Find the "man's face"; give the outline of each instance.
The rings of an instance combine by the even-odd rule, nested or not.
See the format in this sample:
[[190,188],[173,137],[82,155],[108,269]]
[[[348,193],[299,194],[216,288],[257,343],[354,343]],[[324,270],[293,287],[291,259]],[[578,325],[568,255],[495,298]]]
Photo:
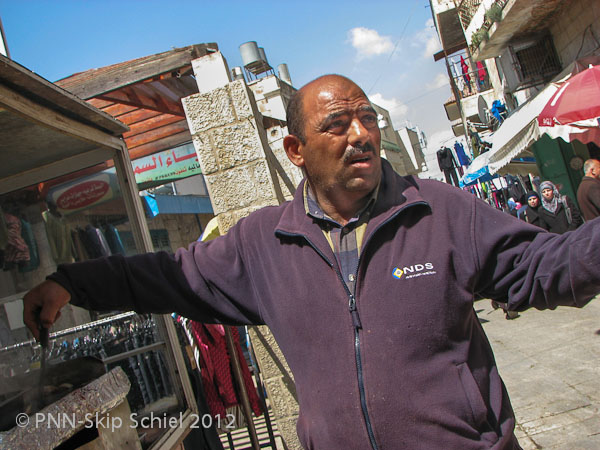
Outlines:
[[377,121],[377,114],[361,89],[349,80],[338,77],[326,77],[307,87],[303,99],[303,109],[305,117],[305,143],[298,146],[301,159],[298,165],[304,167],[317,197],[340,198],[355,200],[364,197],[376,187],[381,177],[380,142],[381,137]]
[[535,196],[533,196],[528,199],[528,205],[533,208],[535,208],[539,206],[539,199]]
[[590,171],[590,175],[595,178],[598,179],[600,179],[600,162],[597,162],[597,161],[593,163],[591,168]]
[[542,191],[542,195],[545,199],[550,200],[552,200],[554,196],[554,193],[552,189],[550,188],[544,188]]

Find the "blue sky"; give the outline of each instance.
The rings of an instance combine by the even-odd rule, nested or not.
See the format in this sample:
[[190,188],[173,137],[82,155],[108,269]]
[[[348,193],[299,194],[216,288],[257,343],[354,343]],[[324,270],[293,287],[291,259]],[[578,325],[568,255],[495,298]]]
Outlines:
[[435,63],[432,56],[440,47],[433,24],[428,0],[318,1],[275,1],[101,0],[0,0],[0,13],[11,58],[50,81],[55,81],[74,73],[189,45],[208,42],[217,42],[230,67],[241,65],[238,45],[252,40],[265,49],[271,67],[287,62],[293,83],[298,87],[324,73],[340,73],[356,81],[375,102],[390,111],[395,128],[401,128],[407,122],[424,130],[430,143],[430,151],[438,150],[438,143],[452,136],[442,104],[451,94],[443,61]]

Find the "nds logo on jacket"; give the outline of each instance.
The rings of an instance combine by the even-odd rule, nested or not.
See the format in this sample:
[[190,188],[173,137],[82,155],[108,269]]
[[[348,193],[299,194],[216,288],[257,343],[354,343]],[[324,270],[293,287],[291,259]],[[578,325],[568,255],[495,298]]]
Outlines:
[[406,279],[436,274],[433,263],[428,262],[426,263],[416,264],[408,266],[394,268],[392,274],[395,278],[400,279]]

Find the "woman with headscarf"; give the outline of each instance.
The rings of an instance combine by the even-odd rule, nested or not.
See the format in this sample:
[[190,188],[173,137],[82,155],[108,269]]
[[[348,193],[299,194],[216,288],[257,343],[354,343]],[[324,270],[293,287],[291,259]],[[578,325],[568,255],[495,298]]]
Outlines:
[[526,195],[526,200],[527,204],[520,216],[524,220],[529,223],[537,226],[541,226],[540,223],[539,213],[538,211],[541,205],[541,201],[540,197],[538,193],[534,191],[529,191]]
[[567,196],[561,195],[555,185],[549,181],[543,181],[540,185],[542,196],[542,206],[538,210],[540,221],[540,226],[551,232],[561,234],[575,229],[583,223],[580,212],[574,202]]

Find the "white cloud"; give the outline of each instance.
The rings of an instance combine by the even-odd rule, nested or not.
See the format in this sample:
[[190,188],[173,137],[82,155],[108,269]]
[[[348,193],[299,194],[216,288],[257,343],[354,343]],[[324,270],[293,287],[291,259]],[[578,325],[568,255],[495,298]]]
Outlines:
[[376,93],[369,96],[369,100],[379,106],[387,110],[389,113],[395,129],[402,127],[406,117],[408,111],[408,107],[395,98],[386,99],[380,93]]
[[435,29],[433,19],[428,19],[423,29],[416,33],[412,41],[412,45],[417,48],[422,49],[422,58],[432,58],[434,54],[442,48]]
[[358,52],[357,54],[359,58],[368,57],[389,53],[393,50],[394,46],[390,37],[388,36],[382,36],[375,30],[362,27],[352,28],[348,33],[349,39],[352,45]]
[[440,88],[443,86],[449,86],[449,82],[448,77],[447,75],[442,73],[438,73],[432,82],[427,84],[426,87],[431,90],[435,89]]

